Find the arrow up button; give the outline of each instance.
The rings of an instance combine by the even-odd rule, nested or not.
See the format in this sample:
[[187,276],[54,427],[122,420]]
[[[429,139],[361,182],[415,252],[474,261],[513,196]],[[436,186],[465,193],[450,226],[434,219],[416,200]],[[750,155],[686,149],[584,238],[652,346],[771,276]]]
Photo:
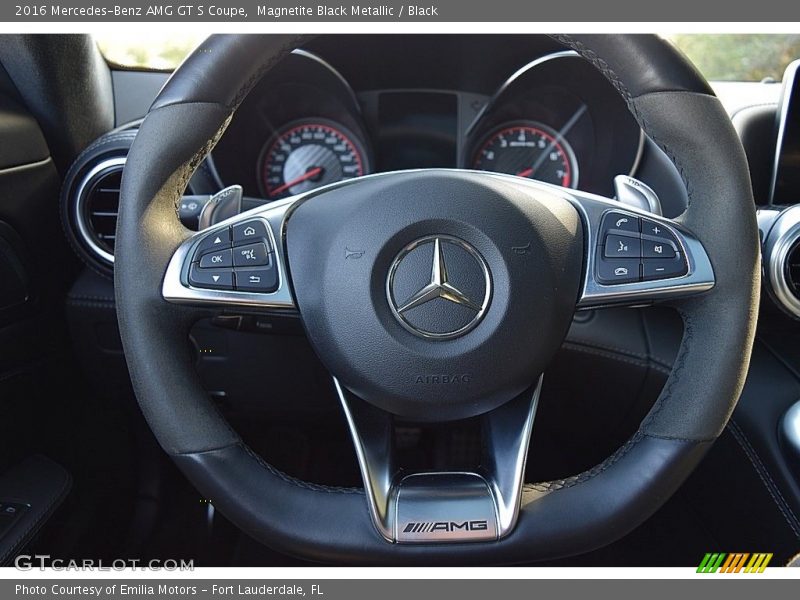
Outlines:
[[194,261],[199,260],[196,257],[212,252],[218,252],[231,247],[231,232],[229,228],[223,228],[223,229],[215,231],[203,238],[198,245],[195,251],[195,256]]

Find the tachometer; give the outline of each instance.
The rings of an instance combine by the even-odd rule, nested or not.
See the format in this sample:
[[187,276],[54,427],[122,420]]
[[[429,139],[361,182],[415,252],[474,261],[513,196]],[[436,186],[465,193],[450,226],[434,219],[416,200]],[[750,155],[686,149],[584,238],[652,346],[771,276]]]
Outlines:
[[294,122],[279,130],[262,151],[259,167],[262,190],[268,199],[273,200],[308,191],[333,182],[361,176],[368,172],[366,154],[354,135],[338,124],[321,120]]
[[487,137],[476,154],[472,163],[473,169],[512,174],[575,189],[578,183],[578,166],[573,150],[567,141],[552,128],[537,122],[523,122],[504,126]]

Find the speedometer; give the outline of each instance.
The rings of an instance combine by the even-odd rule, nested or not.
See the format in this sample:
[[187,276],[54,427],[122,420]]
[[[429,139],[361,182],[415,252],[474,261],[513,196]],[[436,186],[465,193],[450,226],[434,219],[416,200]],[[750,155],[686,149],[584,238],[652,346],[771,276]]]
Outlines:
[[473,160],[473,169],[505,173],[538,180],[570,188],[576,188],[578,183],[578,165],[573,151],[566,139],[550,127],[537,122],[523,122],[503,126],[489,135],[480,147]]
[[338,181],[361,176],[368,172],[366,154],[354,135],[336,123],[322,120],[293,122],[279,130],[262,150],[259,168],[262,190],[268,199],[273,200],[305,192]]

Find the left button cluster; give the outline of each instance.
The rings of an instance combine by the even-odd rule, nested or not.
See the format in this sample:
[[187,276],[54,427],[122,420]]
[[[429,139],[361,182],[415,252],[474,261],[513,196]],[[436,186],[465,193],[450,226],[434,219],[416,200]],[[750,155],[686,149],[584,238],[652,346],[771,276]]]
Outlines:
[[189,271],[189,282],[192,286],[207,289],[234,290],[261,293],[272,293],[278,288],[278,276],[274,253],[266,225],[263,221],[256,219],[237,224],[232,227],[214,231],[204,236],[195,249]]

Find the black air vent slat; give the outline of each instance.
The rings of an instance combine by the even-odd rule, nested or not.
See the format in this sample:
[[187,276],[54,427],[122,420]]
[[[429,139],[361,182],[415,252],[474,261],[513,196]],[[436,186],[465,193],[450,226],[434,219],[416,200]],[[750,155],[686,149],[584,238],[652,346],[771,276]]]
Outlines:
[[85,208],[89,227],[96,240],[97,245],[113,255],[119,202],[122,170],[122,165],[116,165],[103,170],[90,180],[85,191]]

